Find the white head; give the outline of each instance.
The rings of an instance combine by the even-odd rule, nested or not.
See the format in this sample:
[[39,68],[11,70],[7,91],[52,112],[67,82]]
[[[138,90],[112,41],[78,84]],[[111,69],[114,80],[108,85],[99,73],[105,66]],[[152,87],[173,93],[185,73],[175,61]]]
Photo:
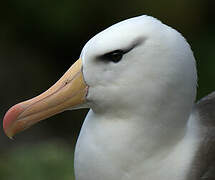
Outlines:
[[[144,122],[155,124],[155,122],[173,127],[184,126],[189,116],[196,93],[196,85],[197,77],[194,57],[189,45],[179,32],[163,24],[157,19],[147,16],[140,16],[135,18],[129,19],[112,26],[93,37],[84,47],[81,54],[81,59],[74,64],[56,84],[43,94],[37,97],[14,106],[9,110],[4,119],[4,128],[7,135],[12,136],[41,120],[63,111],[72,107],[82,107],[87,104],[93,111],[99,114],[110,114],[113,116],[122,118],[137,115]],[[87,91],[87,96],[85,97]]]
[[[84,47],[80,58],[65,74],[58,82],[47,91],[40,96],[13,106],[6,114],[4,120],[4,129],[6,134],[10,137],[41,120],[63,111],[72,107],[82,107],[87,105],[92,109],[94,113],[90,112],[83,126],[76,149],[75,163],[77,179],[140,179],[144,176],[147,180],[147,174],[154,175],[156,166],[159,171],[155,173],[160,177],[161,174],[169,180],[169,169],[167,168],[160,170],[164,163],[171,165],[174,164],[181,166],[173,157],[173,164],[169,161],[163,161],[164,153],[169,154],[170,147],[184,136],[184,131],[196,94],[196,89],[197,77],[194,57],[189,45],[179,32],[163,24],[156,19],[146,16],[141,16],[135,18],[129,19],[112,26],[92,38]],[[173,174],[175,178],[175,170]]]
[[[196,91],[197,76],[194,56],[189,45],[179,32],[168,26],[163,24],[155,18],[144,15],[126,20],[114,25],[98,34],[89,41],[82,50],[81,57],[83,61],[83,72],[85,81],[89,85],[89,89],[87,97],[89,106],[96,112],[112,112],[119,116],[127,112],[131,112],[135,113],[139,111],[146,118],[152,116],[171,119],[177,117],[177,113],[180,114],[180,121],[186,121],[190,113],[192,105],[195,99]],[[115,59],[120,61],[113,62]],[[171,112],[172,116],[167,112]]]
[[[81,58],[83,62],[83,74],[85,82],[89,86],[88,93],[86,97],[88,106],[92,109],[86,119],[81,131],[76,148],[75,165],[77,179],[118,179],[160,179],[156,177],[166,177],[163,179],[171,179],[171,173],[176,177],[180,174],[179,170],[169,173],[169,165],[176,165],[186,167],[177,162],[179,155],[168,156],[185,135],[186,125],[195,98],[196,92],[197,75],[194,57],[189,45],[180,33],[170,27],[166,26],[156,19],[148,16],[141,16],[135,18],[129,19],[112,26],[93,37],[85,46],[81,54]],[[173,158],[173,163],[167,158]],[[164,169],[162,164],[167,164]],[[184,153],[184,149],[178,149]]]

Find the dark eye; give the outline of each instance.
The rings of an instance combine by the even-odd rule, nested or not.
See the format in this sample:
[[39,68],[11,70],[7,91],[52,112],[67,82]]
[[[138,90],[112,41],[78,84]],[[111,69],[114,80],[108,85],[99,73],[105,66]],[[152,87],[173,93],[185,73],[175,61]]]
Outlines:
[[121,50],[117,50],[113,51],[104,55],[103,58],[108,61],[111,61],[115,63],[119,62],[122,58],[124,54],[125,53]]

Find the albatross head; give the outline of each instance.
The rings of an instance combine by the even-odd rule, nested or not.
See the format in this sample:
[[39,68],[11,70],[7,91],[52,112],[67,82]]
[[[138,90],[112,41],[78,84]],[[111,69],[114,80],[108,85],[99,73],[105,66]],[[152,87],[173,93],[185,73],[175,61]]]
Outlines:
[[[104,114],[109,113],[116,116],[130,116],[139,113],[146,119],[150,119],[150,121],[162,121],[171,122],[175,121],[177,125],[184,124],[190,113],[196,92],[196,70],[194,57],[189,45],[180,33],[166,25],[162,24],[159,20],[148,16],[139,16],[139,17],[128,19],[112,26],[93,37],[84,47],[81,53],[80,58],[54,86],[41,95],[37,97],[14,106],[6,113],[4,120],[4,130],[9,137],[29,127],[39,121],[65,110],[76,108],[87,107],[91,108],[96,113]],[[179,116],[180,120],[176,121]]]
[[142,16],[126,20],[114,25],[98,34],[89,41],[82,50],[81,57],[83,61],[83,72],[85,81],[88,85],[89,89],[87,97],[89,106],[98,112],[111,111],[117,111],[123,113],[123,111],[134,108],[135,109],[139,108],[152,111],[155,108],[165,108],[167,103],[175,108],[184,109],[189,112],[195,97],[196,85],[196,70],[194,57],[189,45],[183,37],[175,30],[163,24],[156,19],[148,16]]

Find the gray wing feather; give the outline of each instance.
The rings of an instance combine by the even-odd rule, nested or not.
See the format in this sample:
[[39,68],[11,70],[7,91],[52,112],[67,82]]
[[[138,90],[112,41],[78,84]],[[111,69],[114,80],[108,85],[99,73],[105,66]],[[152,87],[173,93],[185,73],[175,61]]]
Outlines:
[[201,124],[209,128],[215,129],[215,92],[213,92],[196,103],[195,108],[197,112],[198,110],[199,117],[200,115]]
[[191,173],[189,174],[189,178],[186,179],[189,180],[215,180],[215,92],[213,92],[196,103],[194,107],[194,110],[198,116],[199,121],[200,125],[200,129],[202,129],[202,140],[199,148],[195,156],[192,166]]

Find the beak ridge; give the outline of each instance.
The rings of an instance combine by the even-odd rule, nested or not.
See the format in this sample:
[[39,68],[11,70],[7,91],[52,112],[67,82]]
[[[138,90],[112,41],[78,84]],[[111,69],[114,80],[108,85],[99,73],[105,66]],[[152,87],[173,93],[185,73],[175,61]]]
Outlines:
[[64,111],[72,107],[77,107],[77,106],[85,103],[85,98],[87,94],[88,88],[84,80],[82,70],[82,62],[80,58],[79,60],[75,62],[63,76],[50,88],[47,91],[36,97],[18,104],[9,109],[5,116],[3,120],[3,125],[4,131],[8,137],[12,138],[16,134],[26,129],[36,123],[42,120]]

